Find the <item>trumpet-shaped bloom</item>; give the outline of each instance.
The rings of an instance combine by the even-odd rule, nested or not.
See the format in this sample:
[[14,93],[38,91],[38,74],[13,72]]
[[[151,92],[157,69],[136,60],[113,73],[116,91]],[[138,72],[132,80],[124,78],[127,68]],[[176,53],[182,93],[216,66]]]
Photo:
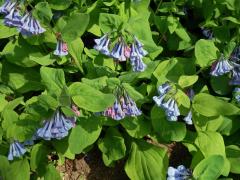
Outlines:
[[46,140],[57,139],[61,139],[67,136],[68,135],[68,131],[75,126],[75,118],[70,117],[66,117],[60,110],[57,110],[54,115],[50,120],[45,120],[43,124],[43,127],[38,129],[36,133],[38,138],[39,137],[42,138]]
[[10,13],[10,12],[14,7],[15,9],[16,2],[11,2],[10,0],[6,0],[4,4],[0,7],[0,13],[8,15],[6,14]]
[[134,39],[134,43],[132,43],[131,48],[130,58],[131,64],[133,68],[133,71],[140,72],[144,71],[146,69],[146,65],[143,63],[142,58],[148,54],[143,48],[143,44],[135,37]]
[[180,117],[180,112],[177,103],[173,97],[166,99],[167,92],[168,93],[171,89],[171,87],[169,83],[165,83],[158,87],[158,90],[159,96],[154,96],[153,99],[155,101],[156,105],[160,107],[164,110],[168,120],[171,121],[177,121],[178,117],[179,115]]
[[236,62],[240,60],[240,46],[237,46],[233,51],[230,57],[230,61],[231,60],[235,62]]
[[191,170],[190,170],[186,168],[182,165],[178,166],[177,168],[171,167],[168,168],[168,169],[167,176],[168,174],[167,180],[190,180],[192,176]]
[[125,52],[125,47],[126,47],[125,43],[121,40],[120,42],[116,43],[112,50],[110,54],[111,56],[112,57],[117,60],[120,61],[126,61],[127,57],[126,59]]
[[191,125],[193,124],[192,119],[192,111],[190,110],[187,115],[188,116],[184,117],[184,119],[182,120],[184,120],[186,124]]
[[106,109],[102,114],[107,117],[110,117],[115,120],[120,120],[126,117],[130,117],[129,116],[133,117],[141,115],[142,113],[137,107],[137,106],[133,99],[126,93],[121,93],[123,94],[117,94],[117,97],[115,101],[113,106]]
[[68,55],[68,48],[66,43],[61,40],[58,40],[57,44],[56,49],[54,52],[54,55],[60,56],[64,56]]
[[237,67],[233,69],[232,74],[232,78],[229,83],[231,85],[240,85],[240,69]]
[[174,100],[176,99],[170,98],[166,101],[166,102],[162,104],[162,108],[165,109],[165,112],[168,120],[171,121],[177,121],[178,117],[180,114],[177,104],[178,103]]
[[229,61],[222,56],[224,55],[221,55],[220,59],[217,61],[213,63],[211,71],[210,75],[211,74],[213,76],[220,76],[229,72],[232,70],[233,70],[233,65],[231,65]]
[[109,48],[110,40],[107,34],[101,37],[102,38],[96,39],[94,40],[96,44],[94,47],[94,49],[98,50],[99,51],[103,54],[109,56],[110,54]]
[[212,39],[214,36],[213,35],[213,31],[212,31],[209,29],[208,29],[201,27],[202,33],[204,37],[208,39]]
[[21,17],[18,9],[14,8],[12,8],[9,14],[5,16],[4,20],[4,24],[7,26],[14,27],[20,27],[22,25],[21,21]]
[[22,34],[23,35],[29,36],[34,35],[40,34],[46,31],[43,27],[41,27],[40,23],[35,19],[28,13],[27,13],[22,17],[21,21],[22,25],[23,26],[19,27],[19,30]]
[[233,96],[237,103],[240,103],[240,88],[238,87],[236,87],[233,91]]
[[10,144],[10,147],[8,155],[8,160],[13,160],[15,156],[16,157],[20,157],[25,154],[26,150],[22,144],[17,141],[14,141],[14,142]]

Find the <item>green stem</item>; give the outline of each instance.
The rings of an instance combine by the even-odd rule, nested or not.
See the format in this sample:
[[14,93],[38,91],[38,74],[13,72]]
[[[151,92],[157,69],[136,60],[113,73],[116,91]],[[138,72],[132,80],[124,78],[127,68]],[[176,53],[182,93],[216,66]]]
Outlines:
[[163,1],[164,0],[160,0],[160,2],[159,2],[157,7],[154,13],[156,15],[157,12],[161,5]]

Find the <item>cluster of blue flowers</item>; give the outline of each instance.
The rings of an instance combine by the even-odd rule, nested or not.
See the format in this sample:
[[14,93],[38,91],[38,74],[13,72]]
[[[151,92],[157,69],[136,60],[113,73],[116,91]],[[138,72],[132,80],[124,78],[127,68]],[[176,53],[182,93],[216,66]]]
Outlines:
[[4,14],[5,15],[4,22],[5,25],[10,27],[14,27],[18,28],[19,32],[23,35],[29,36],[34,35],[40,34],[46,31],[40,24],[36,19],[34,19],[32,15],[28,12],[25,13],[23,17],[22,15],[21,17],[19,9],[18,4],[17,2],[11,2],[11,0],[6,0],[4,4],[0,7],[0,13]]
[[167,174],[168,174],[167,180],[190,180],[192,178],[192,174],[191,170],[186,168],[184,165],[180,165],[176,168],[172,167],[169,167],[168,170]]
[[220,58],[212,64],[212,66],[210,74],[213,76],[220,76],[231,72],[232,79],[230,80],[229,84],[232,85],[240,85],[240,67],[239,63],[240,59],[240,46],[237,46],[232,53],[229,59],[224,57],[223,53]]
[[142,114],[142,112],[138,109],[136,104],[132,98],[130,97],[129,96],[123,88],[120,88],[122,89],[118,91],[116,95],[116,99],[113,106],[108,108],[103,112],[101,114],[107,117],[110,117],[115,120],[120,120],[126,117],[132,116],[138,116]]
[[[9,145],[11,146],[10,147],[8,156],[8,160],[13,160],[15,156],[16,157],[21,157],[26,152],[25,145],[32,145],[34,144],[34,140],[41,139],[47,140],[56,139],[60,140],[68,135],[68,131],[75,126],[76,117],[67,117],[58,109],[57,109],[53,116],[50,119],[43,121],[43,126],[37,130],[32,139],[25,141],[24,144],[19,143],[21,142],[15,141]],[[79,115],[77,111],[73,107],[73,110],[77,116]]]
[[160,96],[154,96],[153,99],[157,105],[158,106],[164,109],[168,120],[171,121],[177,121],[178,117],[179,115],[180,117],[180,113],[176,100],[175,101],[174,97],[168,97],[167,99],[168,92],[172,89],[171,85],[167,82],[158,87],[158,92]]
[[[187,123],[185,124],[192,125],[193,124],[192,117],[192,110],[191,107],[187,115],[188,116],[185,116],[183,120]],[[193,90],[194,89],[188,89],[186,94],[187,94],[191,102],[193,101],[193,96],[194,98],[195,94]]]
[[36,136],[45,140],[58,139],[58,140],[63,138],[67,136],[68,135],[68,131],[75,126],[75,120],[77,120],[73,117],[67,117],[59,110],[58,110],[54,113],[53,117],[48,120],[45,120],[43,123],[43,127],[39,128],[36,133]]
[[[159,96],[154,96],[153,99],[155,101],[156,105],[160,107],[164,110],[168,120],[171,121],[176,121],[178,120],[178,116],[180,116],[180,112],[176,101],[174,97],[175,96],[169,96],[172,89],[172,86],[167,82],[158,87],[158,90]],[[186,124],[192,125],[192,114],[191,110],[190,110],[186,117],[182,120],[184,120]],[[192,90],[189,96],[190,100],[193,95],[192,92],[193,92]],[[191,98],[190,96],[191,94]]]
[[59,39],[58,38],[56,49],[54,52],[54,55],[60,56],[64,56],[68,55],[68,49],[67,45],[63,40]]
[[238,87],[236,87],[233,91],[234,100],[239,104],[240,104],[240,88]]
[[146,68],[146,63],[145,65],[142,59],[145,56],[148,54],[146,50],[143,49],[143,44],[134,36],[133,41],[134,41],[129,47],[122,37],[119,38],[117,43],[113,46],[112,50],[109,49],[111,41],[109,37],[109,34],[105,34],[105,35],[98,39],[95,39],[96,46],[95,44],[94,48],[103,54],[110,57],[115,59],[115,60],[120,62],[125,61],[128,59],[130,59],[133,71],[137,72],[141,72],[145,70]]
[[201,26],[201,30],[204,37],[210,40],[214,38],[214,35],[212,30],[202,27]]

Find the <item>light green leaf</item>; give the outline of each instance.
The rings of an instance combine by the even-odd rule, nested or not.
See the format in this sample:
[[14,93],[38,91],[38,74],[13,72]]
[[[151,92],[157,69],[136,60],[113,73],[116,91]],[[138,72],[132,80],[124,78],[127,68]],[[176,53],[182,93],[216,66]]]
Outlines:
[[212,155],[205,159],[200,162],[196,167],[193,172],[194,179],[195,178],[199,180],[207,180],[205,179],[213,180],[217,179],[221,174],[224,164],[224,158],[222,156],[218,155]]
[[134,142],[132,143],[129,157],[125,165],[125,170],[129,178],[133,180],[154,180],[165,179],[166,177],[167,167],[167,163],[168,163],[166,150],[147,143],[145,141],[141,140],[140,141]]
[[180,77],[178,81],[178,84],[183,88],[189,87],[190,86],[197,82],[198,78],[198,76],[197,75],[185,76],[187,75],[184,75],[180,76]]
[[24,159],[20,160],[16,160],[11,164],[9,170],[8,168],[7,176],[6,180],[30,180],[30,169],[28,161],[25,157]]
[[240,173],[240,163],[239,165],[240,159],[240,148],[238,146],[234,145],[229,145],[231,146],[227,146],[226,149],[226,153],[227,157],[230,162],[231,166],[231,170],[229,170],[233,173],[238,174]]
[[59,173],[56,169],[52,164],[49,164],[47,167],[47,168],[46,172],[44,176],[44,180],[62,180],[62,179]]
[[115,161],[120,159],[124,157],[126,152],[126,147],[124,141],[124,139],[121,134],[116,128],[110,127],[107,131],[103,139],[100,139],[98,143],[98,146],[101,151],[106,157],[107,159],[111,161]]
[[77,82],[78,83],[74,83],[69,87],[69,91],[75,104],[81,108],[82,108],[89,111],[96,112],[104,111],[107,108],[113,105],[113,104],[115,100],[115,96],[112,94],[105,94],[92,87],[88,85],[83,83]]
[[98,138],[101,132],[101,124],[99,119],[100,118],[92,116],[94,117],[84,118],[79,118],[79,122],[72,130],[69,137],[69,147],[72,153],[76,154],[80,154],[83,150],[94,143]]
[[201,39],[195,44],[195,51],[196,63],[202,67],[205,67],[211,65],[212,62],[218,58],[217,53],[218,50],[216,46],[215,46],[213,41]]
[[62,36],[63,40],[69,43],[75,40],[84,33],[88,25],[89,21],[89,16],[88,14],[80,13],[74,13],[68,18],[67,23],[64,27],[62,31]]
[[211,95],[203,93],[200,93],[195,96],[193,100],[193,107],[195,111],[203,115],[208,117],[222,115],[234,115],[239,113],[239,108],[238,108],[232,104],[229,103],[219,99]]

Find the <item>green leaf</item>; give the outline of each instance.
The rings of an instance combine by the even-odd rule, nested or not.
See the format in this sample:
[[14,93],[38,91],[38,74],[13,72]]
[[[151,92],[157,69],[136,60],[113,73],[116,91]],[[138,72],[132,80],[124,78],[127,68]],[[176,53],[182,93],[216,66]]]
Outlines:
[[123,86],[126,90],[128,94],[132,99],[136,101],[140,100],[144,98],[144,96],[133,88],[130,84],[126,83],[122,83]]
[[0,166],[0,177],[3,177],[1,178],[6,179],[6,176],[8,171],[10,167],[9,162],[7,158],[7,157],[0,155],[0,163],[1,161]]
[[200,162],[195,168],[193,172],[194,179],[195,178],[199,180],[201,180],[212,179],[210,180],[218,179],[218,178],[221,174],[224,164],[224,158],[222,156],[218,155],[212,155],[205,159]]
[[32,149],[31,154],[30,162],[31,170],[36,171],[34,170],[40,169],[45,166],[47,165],[48,159],[47,154],[48,156],[48,150],[47,146],[44,146],[46,145],[39,143],[41,144],[38,144],[34,145]]
[[211,76],[211,81],[210,79],[211,86],[216,93],[221,95],[225,95],[229,94],[232,90],[232,89],[229,85],[229,83],[230,79],[228,75],[221,75],[223,76],[214,77],[216,76]]
[[2,65],[2,69],[1,78],[4,83],[5,83],[14,90],[20,93],[25,93],[31,91],[38,91],[43,89],[44,88],[40,81],[39,69],[31,68],[26,68],[17,66],[8,62],[4,61]]
[[61,69],[57,69],[46,67],[41,67],[40,72],[42,80],[42,81],[46,87],[49,93],[54,95],[59,96],[61,94],[62,90],[62,89],[66,84],[65,85],[65,80],[64,71]]
[[68,8],[71,4],[72,2],[72,0],[60,0],[62,1],[56,0],[48,0],[50,7],[55,10],[64,10]]
[[64,27],[62,31],[62,36],[63,40],[70,43],[72,41],[73,41],[83,34],[85,32],[89,22],[89,16],[88,14],[80,13],[73,13],[68,19],[67,23]]
[[151,132],[151,122],[143,117],[144,116],[139,116],[137,117],[129,117],[125,118],[121,121],[120,122],[121,124],[125,129],[129,135],[135,138],[142,138],[147,135]]
[[198,78],[198,76],[197,75],[187,76],[186,75],[182,75],[182,77],[181,75],[178,81],[178,84],[183,88],[189,87],[190,86],[197,82]]
[[2,55],[5,55],[6,59],[10,62],[17,65],[24,67],[32,67],[37,65],[34,61],[30,60],[30,59],[29,55],[38,57],[42,56],[42,54],[40,50],[37,46],[33,46],[28,43],[20,37],[15,41],[10,41],[4,48],[2,52]]
[[222,115],[234,115],[239,113],[239,108],[238,108],[232,104],[229,103],[219,99],[211,95],[203,93],[200,93],[195,96],[193,100],[193,107],[195,111],[203,115],[208,117]]
[[16,160],[11,164],[9,170],[8,168],[7,177],[6,179],[9,180],[30,180],[30,169],[28,161],[25,157],[24,159],[20,160]]
[[70,132],[69,141],[69,147],[72,153],[76,154],[80,154],[83,150],[94,143],[98,138],[101,132],[101,128],[102,129],[100,125],[101,124],[100,120],[96,117],[92,116],[93,117],[85,118],[79,118],[79,123],[75,126],[77,127],[73,128],[71,134]]
[[227,146],[226,149],[226,153],[227,157],[230,162],[231,166],[231,170],[230,170],[231,172],[236,174],[240,174],[240,163],[239,165],[240,159],[240,148],[238,146],[234,145],[229,145],[231,146]]
[[45,56],[36,57],[31,55],[29,57],[30,60],[36,62],[38,64],[45,66],[52,65],[55,61],[55,59],[51,58],[51,55],[49,54]]
[[141,140],[142,141],[133,142],[131,146],[131,149],[129,157],[125,165],[125,170],[129,178],[135,180],[145,180],[149,179],[154,180],[165,179],[166,177],[167,167],[167,163],[168,163],[166,150],[147,143],[145,141]]
[[218,58],[217,53],[218,50],[216,46],[215,46],[213,41],[201,39],[195,44],[195,51],[196,63],[202,67],[204,67],[209,66],[212,62]]
[[74,83],[69,87],[69,91],[75,104],[81,108],[93,112],[99,112],[103,111],[107,108],[113,105],[113,104],[115,100],[115,96],[112,94],[105,94],[88,85],[83,83],[77,82],[78,83]]
[[47,170],[44,176],[44,180],[61,180],[62,179],[59,173],[56,169],[52,164],[50,164],[47,166]]
[[38,19],[42,20],[43,22],[47,22],[51,21],[53,15],[50,7],[48,3],[46,2],[39,2],[35,7],[33,13],[34,15],[38,17]]
[[119,16],[114,14],[100,13],[99,20],[99,25],[101,29],[104,33],[108,33],[112,31],[117,30],[121,27],[120,26],[124,24],[124,23],[123,19]]
[[12,36],[18,33],[17,29],[16,28],[12,28],[5,26],[2,20],[0,20],[0,39],[7,38]]
[[184,123],[178,122],[171,122],[166,119],[166,116],[164,110],[163,111],[160,107],[154,106],[152,109],[151,114],[151,118],[154,131],[161,136],[161,138],[167,141],[182,141],[184,138],[186,134],[186,127]]
[[110,127],[106,132],[106,133],[103,139],[100,139],[98,143],[98,146],[101,151],[106,157],[107,159],[111,161],[115,161],[120,159],[124,157],[126,152],[126,145],[125,147],[124,139],[121,134],[116,128]]
[[82,63],[82,54],[84,47],[84,45],[81,39],[80,38],[76,38],[75,40],[68,44],[68,49],[71,56],[72,56],[75,63],[81,72],[83,72]]

